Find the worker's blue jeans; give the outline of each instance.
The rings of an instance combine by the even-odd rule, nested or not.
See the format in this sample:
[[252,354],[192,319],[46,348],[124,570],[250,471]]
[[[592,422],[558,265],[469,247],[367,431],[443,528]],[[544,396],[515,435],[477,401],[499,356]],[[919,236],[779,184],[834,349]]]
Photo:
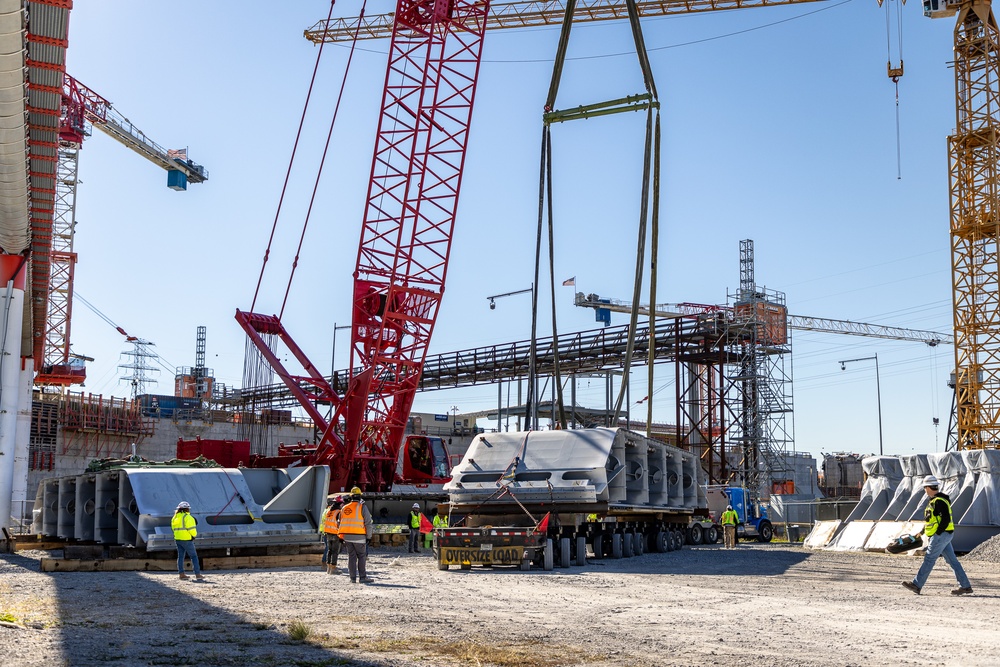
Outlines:
[[945,560],[952,568],[960,587],[965,588],[971,588],[971,584],[955,553],[952,543],[954,533],[943,532],[930,537],[928,547],[922,564],[913,582],[919,588],[923,587],[939,556],[943,556]]
[[195,548],[193,540],[177,540],[176,543],[178,555],[177,562],[178,570],[179,574],[184,572],[184,558],[186,554],[191,559],[195,575],[200,575],[200,566],[198,557]]

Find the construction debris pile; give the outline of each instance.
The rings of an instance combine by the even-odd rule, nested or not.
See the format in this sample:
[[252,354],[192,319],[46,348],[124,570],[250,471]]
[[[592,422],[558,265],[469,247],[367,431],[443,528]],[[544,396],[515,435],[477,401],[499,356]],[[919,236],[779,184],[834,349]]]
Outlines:
[[969,551],[994,536],[1000,534],[1000,450],[965,450],[931,454],[869,457],[861,461],[867,477],[858,505],[846,520],[821,521],[816,524],[804,543],[806,547],[815,549],[880,551],[901,535],[919,533],[923,527],[923,512],[928,500],[922,485],[923,477],[932,473],[942,482],[941,491],[950,497],[957,530],[954,545],[957,552]]

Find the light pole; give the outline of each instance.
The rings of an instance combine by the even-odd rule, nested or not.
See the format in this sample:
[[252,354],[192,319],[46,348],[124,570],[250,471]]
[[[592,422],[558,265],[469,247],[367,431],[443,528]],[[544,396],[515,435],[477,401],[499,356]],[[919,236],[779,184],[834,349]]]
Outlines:
[[[490,309],[495,310],[496,306],[495,299],[528,293],[532,293],[532,323],[529,349],[528,394],[526,409],[527,430],[537,430],[536,369],[536,328],[534,282],[530,288],[485,297],[489,300]],[[500,417],[500,408],[498,399],[498,424]]]
[[875,356],[839,361],[842,371],[846,369],[846,364],[848,363],[861,361],[874,360],[875,364],[876,376],[877,400],[878,412],[879,434],[880,456],[883,455],[883,442],[882,417],[880,395],[880,379],[877,353]]

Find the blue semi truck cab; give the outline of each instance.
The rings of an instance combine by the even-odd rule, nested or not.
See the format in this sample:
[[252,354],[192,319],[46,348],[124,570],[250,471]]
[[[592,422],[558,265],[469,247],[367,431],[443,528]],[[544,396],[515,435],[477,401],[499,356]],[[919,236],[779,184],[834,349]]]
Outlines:
[[737,527],[737,535],[742,538],[755,538],[761,542],[770,542],[773,537],[773,527],[768,517],[767,508],[758,501],[752,498],[746,489],[738,487],[727,487],[723,490],[733,508],[737,512],[740,522]]

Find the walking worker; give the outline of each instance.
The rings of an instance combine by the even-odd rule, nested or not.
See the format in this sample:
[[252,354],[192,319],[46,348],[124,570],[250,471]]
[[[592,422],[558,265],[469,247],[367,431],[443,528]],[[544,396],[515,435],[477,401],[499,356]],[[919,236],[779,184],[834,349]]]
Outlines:
[[363,501],[360,488],[354,486],[351,490],[351,500],[341,509],[340,516],[339,531],[347,551],[348,559],[348,570],[351,583],[372,583],[374,580],[367,576],[366,564],[367,556],[367,543],[373,534],[373,525],[371,513]]
[[924,512],[925,522],[924,534],[929,538],[927,549],[922,563],[915,578],[911,581],[903,581],[902,586],[919,595],[937,559],[942,555],[953,571],[960,587],[951,591],[952,595],[966,595],[974,593],[971,584],[955,553],[952,543],[954,532],[954,526],[950,498],[939,490],[940,486],[939,480],[934,475],[928,475],[923,479],[924,490],[930,499]]
[[342,502],[335,498],[328,501],[328,506],[323,515],[320,526],[324,541],[324,552],[322,561],[326,569],[326,574],[336,574],[338,570],[337,565],[340,549],[339,522]]
[[727,505],[726,509],[721,516],[721,522],[723,526],[724,534],[724,548],[735,548],[736,542],[736,534],[737,524],[739,520],[738,514],[734,511],[732,505]]
[[420,537],[421,518],[420,505],[417,503],[413,503],[410,514],[410,529],[408,545],[408,553],[420,553],[419,545]]
[[197,535],[197,519],[190,514],[190,504],[182,500],[178,505],[171,521],[171,525],[178,554],[177,562],[179,578],[183,580],[188,578],[184,571],[184,559],[186,555],[191,559],[196,580],[205,580],[201,573],[199,559],[194,545],[194,541]]

